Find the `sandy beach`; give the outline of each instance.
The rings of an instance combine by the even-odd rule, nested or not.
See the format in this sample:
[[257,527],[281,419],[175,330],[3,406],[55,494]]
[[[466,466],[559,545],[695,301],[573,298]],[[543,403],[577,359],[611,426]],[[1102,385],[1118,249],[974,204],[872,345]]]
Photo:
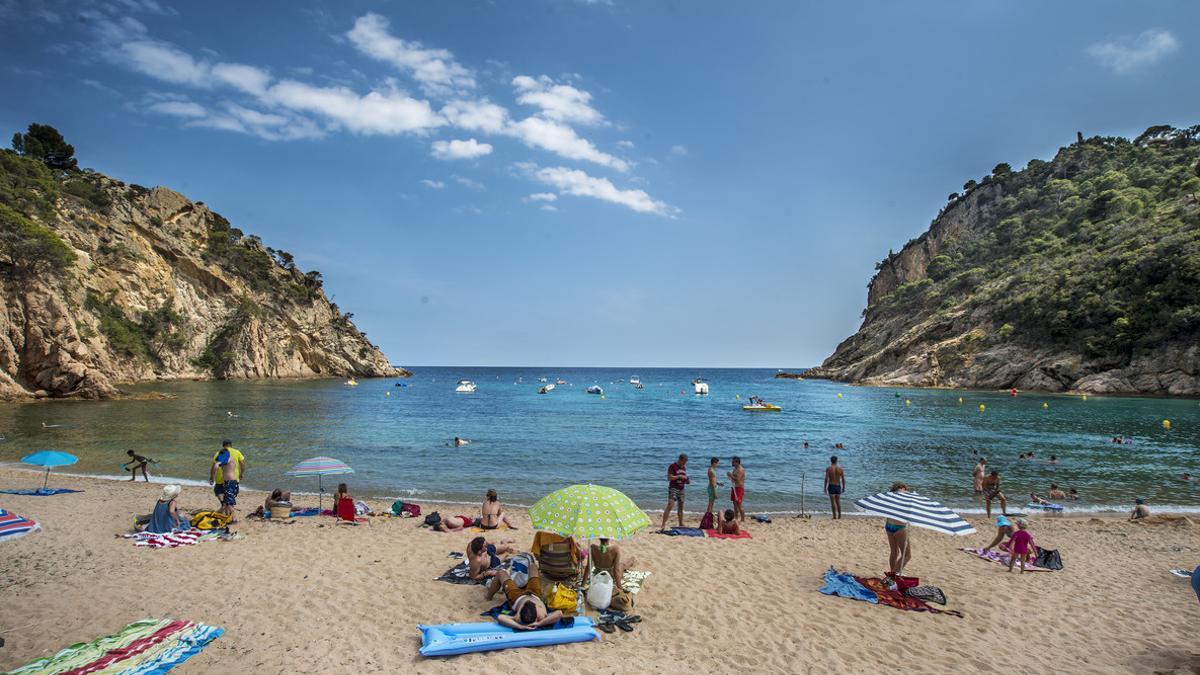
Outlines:
[[[418,624],[473,621],[491,605],[480,587],[433,582],[474,534],[440,534],[422,530],[414,520],[373,518],[364,526],[335,525],[330,517],[301,518],[291,525],[244,520],[235,528],[244,538],[166,550],[139,549],[113,534],[128,531],[135,513],[149,512],[162,486],[63,476],[52,483],[85,491],[56,497],[0,496],[0,507],[34,518],[46,531],[4,544],[0,565],[0,668],[13,668],[77,642],[93,640],[144,617],[181,618],[221,626],[227,633],[183,666],[182,672],[567,672],[943,672],[991,670],[1017,672],[1200,672],[1200,645],[1195,634],[1200,608],[1186,580],[1173,577],[1166,570],[1200,563],[1200,532],[1190,523],[1137,525],[1116,517],[1033,518],[1031,528],[1039,544],[1062,552],[1064,571],[1020,575],[955,550],[961,546],[984,546],[995,530],[980,518],[970,519],[980,533],[957,539],[918,529],[913,538],[914,558],[906,572],[941,588],[964,618],[906,611],[819,594],[822,574],[829,566],[875,576],[886,568],[886,544],[879,519],[777,518],[773,524],[749,524],[753,540],[728,541],[664,536],[645,531],[622,545],[638,568],[652,573],[636,601],[643,620],[631,634],[617,632],[594,642],[431,659],[420,658]],[[211,508],[215,501],[207,488],[185,487],[179,503],[183,509]],[[534,535],[525,512],[513,512],[521,529],[498,534],[525,549]],[[4,468],[0,481],[5,486],[34,485],[37,474]],[[258,493],[244,493],[242,514],[261,501]],[[471,508],[445,507],[442,513],[470,512]]]

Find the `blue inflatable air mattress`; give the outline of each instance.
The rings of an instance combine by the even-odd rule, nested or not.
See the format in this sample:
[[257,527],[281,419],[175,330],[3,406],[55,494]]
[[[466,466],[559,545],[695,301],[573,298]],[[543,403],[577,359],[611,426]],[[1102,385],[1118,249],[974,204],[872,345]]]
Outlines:
[[575,617],[572,625],[568,627],[558,627],[528,631],[517,631],[493,622],[449,624],[431,626],[417,625],[422,633],[422,646],[419,653],[424,656],[445,656],[484,651],[523,647],[533,647],[587,641],[598,639],[599,635],[589,617]]

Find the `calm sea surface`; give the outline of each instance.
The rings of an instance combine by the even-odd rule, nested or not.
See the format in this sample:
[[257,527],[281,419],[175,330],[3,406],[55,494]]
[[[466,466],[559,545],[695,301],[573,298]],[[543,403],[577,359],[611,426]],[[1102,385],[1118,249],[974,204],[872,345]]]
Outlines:
[[[80,463],[64,471],[118,476],[128,448],[158,459],[158,475],[205,482],[211,455],[227,437],[249,457],[248,487],[314,491],[317,480],[287,477],[284,471],[300,460],[320,454],[338,458],[356,469],[347,479],[354,492],[376,496],[475,502],[492,486],[510,503],[527,505],[551,491],[572,483],[591,482],[619,488],[648,510],[665,506],[665,468],[681,450],[691,455],[688,510],[703,509],[704,474],[709,456],[720,456],[722,481],[732,455],[741,455],[748,472],[747,507],[750,512],[798,511],[804,475],[808,510],[828,508],[821,491],[822,470],[835,452],[846,470],[850,498],[884,489],[897,480],[964,510],[975,510],[970,477],[977,453],[988,457],[1013,501],[1023,503],[1030,491],[1044,492],[1051,482],[1078,489],[1085,501],[1071,505],[1084,510],[1124,507],[1141,495],[1157,508],[1200,509],[1200,483],[1174,480],[1180,473],[1200,474],[1200,401],[1067,396],[849,387],[831,382],[776,380],[771,369],[632,369],[421,367],[407,380],[362,380],[357,388],[335,381],[180,382],[128,387],[133,391],[162,391],[178,398],[163,400],[0,405],[0,461],[11,462],[36,449],[61,449],[80,456]],[[751,393],[784,407],[780,413],[746,413],[740,407]],[[709,379],[711,395],[694,396],[690,382],[697,375]],[[539,377],[569,381],[546,395],[538,395]],[[454,393],[459,378],[475,380],[477,393]],[[467,448],[448,447],[454,435],[473,440]],[[583,391],[594,383],[605,388],[604,398]],[[1131,445],[1112,444],[1115,434],[1134,438]],[[627,380],[638,374],[646,387],[636,391]],[[1020,461],[1017,454],[1031,451],[1037,459]],[[1054,454],[1062,464],[1046,462]]]

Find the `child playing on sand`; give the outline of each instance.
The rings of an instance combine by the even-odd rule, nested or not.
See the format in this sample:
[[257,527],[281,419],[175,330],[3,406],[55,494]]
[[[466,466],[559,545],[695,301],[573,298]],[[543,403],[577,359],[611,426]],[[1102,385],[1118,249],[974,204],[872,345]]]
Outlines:
[[127,455],[132,459],[123,465],[126,470],[130,470],[132,473],[130,481],[135,481],[137,472],[141,471],[146,482],[148,482],[148,477],[147,468],[148,464],[155,461],[136,453],[132,450],[128,450]]
[[720,534],[731,534],[735,535],[740,533],[740,527],[738,522],[735,517],[735,511],[732,509],[726,509],[723,515],[723,519],[718,530]]
[[1021,563],[1021,573],[1023,574],[1030,556],[1035,549],[1035,545],[1032,536],[1027,529],[1028,523],[1023,519],[1016,519],[1017,530],[1012,536],[1009,542],[1011,553],[1009,563],[1009,572],[1012,572],[1015,561],[1019,556]]

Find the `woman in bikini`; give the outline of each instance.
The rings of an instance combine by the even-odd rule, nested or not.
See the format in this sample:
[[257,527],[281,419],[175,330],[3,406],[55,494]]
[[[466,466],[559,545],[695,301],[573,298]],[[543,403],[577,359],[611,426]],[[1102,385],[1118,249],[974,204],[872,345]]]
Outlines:
[[[911,557],[911,545],[907,537],[907,524],[892,518],[886,518],[884,526],[890,549],[889,560],[889,576],[898,576],[902,574],[903,569]],[[898,482],[891,487],[891,492],[907,492],[908,488],[904,483]]]
[[481,507],[481,517],[478,522],[479,527],[485,530],[493,530],[498,528],[502,522],[513,530],[517,529],[510,519],[503,512],[502,506],[498,499],[498,495],[495,489],[489,489],[486,494],[486,498]]

